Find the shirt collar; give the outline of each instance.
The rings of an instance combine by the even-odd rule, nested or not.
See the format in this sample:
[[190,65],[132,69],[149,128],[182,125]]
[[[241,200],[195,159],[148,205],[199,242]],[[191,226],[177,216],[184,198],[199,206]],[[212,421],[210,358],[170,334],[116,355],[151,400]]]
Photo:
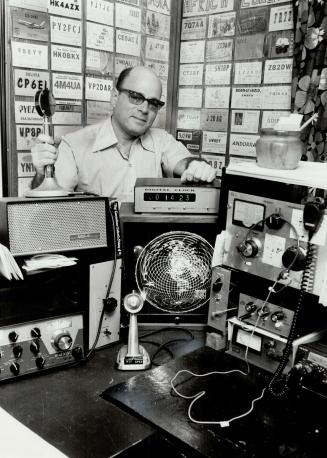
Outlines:
[[[102,124],[101,122],[99,129],[97,133],[90,152],[97,152],[103,150],[112,146],[118,143],[117,138],[113,129],[111,119],[106,119]],[[149,131],[142,135],[139,139],[141,143],[143,148],[151,152],[155,152],[154,143],[151,131]]]

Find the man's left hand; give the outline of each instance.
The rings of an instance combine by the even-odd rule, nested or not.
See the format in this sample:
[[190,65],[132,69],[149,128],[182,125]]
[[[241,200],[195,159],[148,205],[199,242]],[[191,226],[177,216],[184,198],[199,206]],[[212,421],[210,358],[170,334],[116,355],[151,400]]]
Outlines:
[[207,163],[203,161],[196,160],[192,160],[181,176],[181,182],[186,182],[188,181],[193,182],[197,182],[201,181],[206,182],[212,182],[216,176],[216,171]]

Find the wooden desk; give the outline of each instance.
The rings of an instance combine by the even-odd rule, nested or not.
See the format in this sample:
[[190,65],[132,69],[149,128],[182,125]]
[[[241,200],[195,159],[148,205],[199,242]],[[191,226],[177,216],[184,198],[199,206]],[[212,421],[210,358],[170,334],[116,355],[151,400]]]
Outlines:
[[[193,423],[188,419],[187,412],[190,401],[176,396],[171,389],[170,381],[179,369],[188,369],[197,373],[205,373],[215,370],[221,371],[238,368],[244,369],[244,362],[222,352],[216,352],[206,346],[189,354],[144,374],[133,377],[129,380],[106,390],[101,396],[151,425],[176,444],[177,449],[182,449],[186,457],[239,458],[275,458],[279,457],[298,458],[326,458],[325,439],[327,430],[326,417],[327,401],[308,393],[299,400],[280,401],[267,395],[261,400],[255,403],[253,411],[247,416],[231,423],[229,427],[223,429],[218,425],[201,425]],[[262,388],[266,386],[269,379],[266,374],[252,367],[250,375],[244,376],[240,374],[218,375],[196,378],[184,374],[178,379],[184,381],[177,388],[185,394],[190,395],[204,390],[208,393],[195,404],[192,413],[195,418],[205,420],[225,420],[245,412],[251,407],[251,401],[260,395]]]

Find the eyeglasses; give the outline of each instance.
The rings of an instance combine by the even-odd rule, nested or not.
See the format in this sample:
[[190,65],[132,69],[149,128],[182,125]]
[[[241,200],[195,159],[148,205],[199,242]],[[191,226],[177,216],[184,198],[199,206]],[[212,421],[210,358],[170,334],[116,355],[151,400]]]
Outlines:
[[130,103],[134,104],[135,105],[142,105],[146,100],[148,103],[150,108],[157,111],[158,110],[162,107],[163,107],[165,103],[155,98],[145,98],[141,93],[126,89],[120,87],[119,91],[128,94],[129,99]]

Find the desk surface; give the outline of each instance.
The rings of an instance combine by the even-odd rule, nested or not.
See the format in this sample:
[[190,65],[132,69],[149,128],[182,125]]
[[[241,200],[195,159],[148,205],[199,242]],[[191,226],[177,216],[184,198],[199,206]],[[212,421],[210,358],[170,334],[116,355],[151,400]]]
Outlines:
[[[91,359],[87,363],[46,373],[7,383],[0,384],[0,406],[29,428],[70,458],[106,458],[119,455],[123,457],[140,456],[131,451],[153,437],[154,429],[110,403],[106,402],[100,395],[107,387],[121,382],[130,378],[135,372],[118,371],[115,367],[117,353],[122,343],[117,343],[111,347],[96,351]],[[203,344],[203,332],[195,331],[195,340],[184,343],[176,343],[169,347],[175,356],[179,356],[196,348]],[[175,337],[186,337],[176,332],[164,332],[150,338],[161,343]],[[165,352],[156,361],[169,361],[169,356]],[[156,346],[144,344],[152,355]],[[1,433],[6,432],[6,425],[0,425]],[[1,447],[0,454],[1,458],[14,458],[3,455]],[[143,454],[144,458],[152,457],[151,454]]]
[[[108,389],[103,393],[103,397],[142,419],[165,435],[183,449],[188,456],[201,456],[219,458],[275,458],[279,457],[300,458],[326,458],[325,440],[327,427],[325,414],[327,403],[308,393],[299,400],[280,401],[265,395],[263,399],[255,403],[253,411],[247,416],[231,423],[229,427],[223,429],[218,425],[201,425],[191,422],[186,415],[190,401],[176,396],[171,390],[170,381],[179,369],[188,369],[200,374],[216,370],[221,371],[238,368],[244,369],[244,362],[221,352],[204,347],[144,374],[136,376],[125,382]],[[180,374],[178,389],[186,395],[191,395],[204,390],[208,393],[193,406],[192,414],[196,419],[221,421],[241,414],[249,410],[252,400],[260,395],[263,387],[267,385],[267,374],[251,367],[251,376],[246,376],[239,374],[219,375],[197,378],[184,374]]]

